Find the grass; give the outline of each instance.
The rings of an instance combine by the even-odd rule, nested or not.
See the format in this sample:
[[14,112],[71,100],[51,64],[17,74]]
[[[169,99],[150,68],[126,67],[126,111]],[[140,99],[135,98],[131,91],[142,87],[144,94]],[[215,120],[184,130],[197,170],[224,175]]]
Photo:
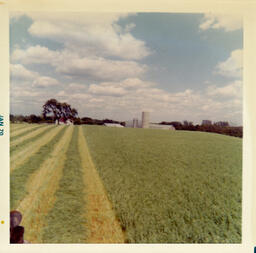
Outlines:
[[84,194],[85,186],[83,180],[83,171],[79,155],[78,144],[78,129],[76,126],[69,146],[66,155],[67,158],[64,165],[62,177],[59,182],[59,187],[55,193],[56,199],[54,206],[47,214],[46,219],[48,226],[43,229],[43,241],[49,243],[81,243],[86,242],[86,236],[85,203]]
[[11,209],[15,209],[17,206],[20,200],[22,200],[28,193],[26,187],[26,183],[29,176],[39,168],[41,163],[46,159],[47,159],[49,155],[54,148],[55,144],[60,140],[64,133],[67,128],[65,127],[49,142],[45,145],[43,146],[33,155],[24,163],[22,164],[10,174],[10,205]]
[[209,133],[178,131],[169,131],[145,129],[121,129],[91,126],[85,126],[84,131],[91,155],[125,233],[126,242],[133,243],[241,243],[242,161],[242,140],[238,138]]
[[54,149],[45,161],[41,164],[39,169],[29,177],[26,187],[29,193],[22,200],[17,209],[23,214],[22,224],[26,229],[25,239],[32,243],[43,243],[41,229],[48,225],[45,220],[46,215],[53,206],[55,201],[55,193],[59,185],[59,181],[62,176],[62,171],[66,156],[66,152],[70,142],[74,128],[70,125],[64,135],[59,142],[55,145]]
[[18,130],[25,128],[29,125],[28,123],[24,123],[20,124],[19,122],[19,124],[15,123],[11,123],[10,126],[10,130],[11,134]]
[[33,125],[28,127],[30,128],[27,130],[26,131],[26,127],[21,133],[14,136],[11,136],[10,141],[12,141],[16,140],[21,137],[27,135],[25,134],[31,133],[36,130],[43,127],[45,127],[48,125]]
[[47,133],[51,130],[57,126],[48,126],[44,131],[31,138],[26,139],[20,143],[19,143],[16,145],[11,146],[10,149],[10,154],[19,150],[30,143],[32,143],[37,140],[41,138]]

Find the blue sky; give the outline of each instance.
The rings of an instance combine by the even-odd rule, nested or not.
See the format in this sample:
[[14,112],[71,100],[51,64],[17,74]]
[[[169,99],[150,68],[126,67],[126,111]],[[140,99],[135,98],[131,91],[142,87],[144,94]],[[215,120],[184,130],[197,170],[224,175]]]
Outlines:
[[110,118],[118,120],[129,120],[135,117],[140,117],[142,110],[151,111],[151,121],[157,122],[161,121],[188,120],[198,124],[204,119],[209,119],[215,121],[223,120],[242,125],[242,67],[243,35],[241,17],[218,14],[126,13],[37,13],[12,13],[10,21],[11,86],[11,114],[40,114],[45,101],[52,98],[67,102],[77,109],[80,117],[87,116],[95,118]]

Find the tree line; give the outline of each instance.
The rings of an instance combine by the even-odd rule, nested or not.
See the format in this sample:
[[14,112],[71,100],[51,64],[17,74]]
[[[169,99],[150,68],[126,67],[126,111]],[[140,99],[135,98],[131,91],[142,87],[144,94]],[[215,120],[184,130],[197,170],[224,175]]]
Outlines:
[[[21,122],[30,123],[55,123],[55,118],[51,116],[35,115],[36,114],[26,115],[28,116],[20,115],[16,115],[10,114],[10,119],[11,123],[23,123]],[[81,117],[77,117],[73,119],[73,123],[76,125],[86,124],[91,125],[104,125],[104,123],[116,123],[125,126],[125,122],[112,120],[113,119],[102,119],[104,120],[89,118],[90,117],[85,117],[79,118]]]
[[241,126],[236,126],[238,127],[233,126],[229,126],[228,122],[221,121],[213,124],[204,124],[198,125],[200,124],[195,125],[194,126],[192,122],[185,121],[182,123],[178,121],[166,122],[164,121],[159,124],[166,125],[170,125],[174,126],[176,130],[198,131],[207,132],[211,132],[216,133],[233,136],[242,138],[243,136],[243,127]]
[[[60,102],[55,99],[47,100],[43,106],[42,114],[38,115],[32,114],[28,116],[18,115],[10,115],[10,121],[13,123],[21,122],[34,123],[55,123],[59,124],[60,120],[65,123],[68,119],[75,125],[85,124],[92,125],[102,125],[105,123],[116,123],[125,126],[125,122],[117,121],[110,119],[106,119],[100,120],[87,117],[77,117],[78,113],[76,109],[71,107],[69,104]],[[166,125],[170,125],[174,126],[176,130],[199,131],[207,132],[211,132],[233,136],[242,138],[243,134],[243,127],[237,127],[229,126],[228,122],[220,121],[213,124],[208,120],[204,120],[201,125],[193,125],[193,123],[186,120],[182,123],[178,121],[173,121],[169,122],[163,121],[158,124]]]

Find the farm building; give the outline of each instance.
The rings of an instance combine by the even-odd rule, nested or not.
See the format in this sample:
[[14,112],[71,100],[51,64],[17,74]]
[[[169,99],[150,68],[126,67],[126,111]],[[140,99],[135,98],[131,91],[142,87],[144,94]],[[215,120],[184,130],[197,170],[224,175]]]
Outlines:
[[[73,125],[73,121],[70,119],[65,120],[64,118],[60,118],[59,121],[59,125]],[[55,122],[56,126],[58,124],[58,120],[56,120]]]
[[175,130],[175,127],[171,125],[162,125],[155,123],[150,123],[150,113],[148,112],[142,112],[142,116],[141,120],[139,120],[136,118],[135,118],[131,121],[126,121],[126,127],[139,128],[145,128],[156,129],[171,130]]
[[104,123],[104,126],[111,127],[125,127],[121,125],[122,124],[112,123]]

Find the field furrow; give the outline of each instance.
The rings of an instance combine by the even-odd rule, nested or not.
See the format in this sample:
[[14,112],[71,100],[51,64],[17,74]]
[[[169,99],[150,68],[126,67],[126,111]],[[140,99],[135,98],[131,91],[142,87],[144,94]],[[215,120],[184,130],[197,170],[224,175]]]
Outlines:
[[11,173],[10,178],[10,192],[11,196],[10,200],[10,205],[11,209],[13,209],[17,208],[22,200],[28,193],[26,186],[26,184],[29,180],[29,176],[33,174],[35,171],[39,169],[41,163],[42,163],[47,159],[49,158],[49,154],[54,150],[55,146],[59,141],[64,134],[67,128],[65,127],[66,128],[61,128],[57,135],[56,135],[47,143],[39,149],[39,150],[23,163],[15,170]]
[[86,227],[85,204],[85,187],[83,179],[83,170],[79,156],[78,143],[78,129],[76,126],[69,146],[66,155],[67,158],[64,165],[62,176],[59,182],[59,187],[56,192],[56,200],[52,209],[48,213],[46,218],[47,226],[43,230],[43,241],[50,243],[82,243],[86,242],[86,237],[87,231]]
[[10,170],[11,172],[17,168],[17,167],[23,163],[30,157],[36,153],[41,147],[45,145],[55,137],[61,130],[65,126],[60,126],[49,129],[49,131],[43,135],[43,138],[38,138],[40,139],[33,140],[33,142],[28,145],[25,146],[20,149],[18,147],[17,151],[16,149],[12,150],[11,148],[10,165]]
[[19,144],[19,147],[21,143],[25,143],[26,140],[27,142],[27,140],[32,138],[44,132],[49,130],[49,129],[53,127],[53,125],[45,125],[45,127],[40,128],[35,130],[35,131],[30,132],[17,139],[10,142],[10,145],[11,149],[17,147]]
[[16,139],[17,138],[18,138],[24,134],[28,133],[28,132],[33,130],[44,126],[45,125],[33,124],[27,124],[26,127],[19,129],[16,131],[11,133],[11,135],[10,140],[12,141]]
[[120,225],[116,217],[111,204],[108,199],[106,192],[97,172],[92,161],[83,132],[82,127],[79,127],[79,151],[84,172],[84,178],[86,189],[86,210],[88,226],[88,234],[87,243],[124,243],[124,236]]
[[63,166],[67,158],[66,156],[66,152],[71,139],[74,127],[70,126],[62,137],[59,141],[55,146],[53,151],[49,154],[47,159],[42,163],[40,165],[39,169],[34,172],[29,178],[26,188],[28,193],[24,199],[22,200],[17,208],[23,215],[22,225],[26,228],[26,240],[33,243],[43,243],[41,229],[47,225],[45,218],[49,210],[53,207],[55,199],[55,193],[59,185],[59,179],[61,178]]

